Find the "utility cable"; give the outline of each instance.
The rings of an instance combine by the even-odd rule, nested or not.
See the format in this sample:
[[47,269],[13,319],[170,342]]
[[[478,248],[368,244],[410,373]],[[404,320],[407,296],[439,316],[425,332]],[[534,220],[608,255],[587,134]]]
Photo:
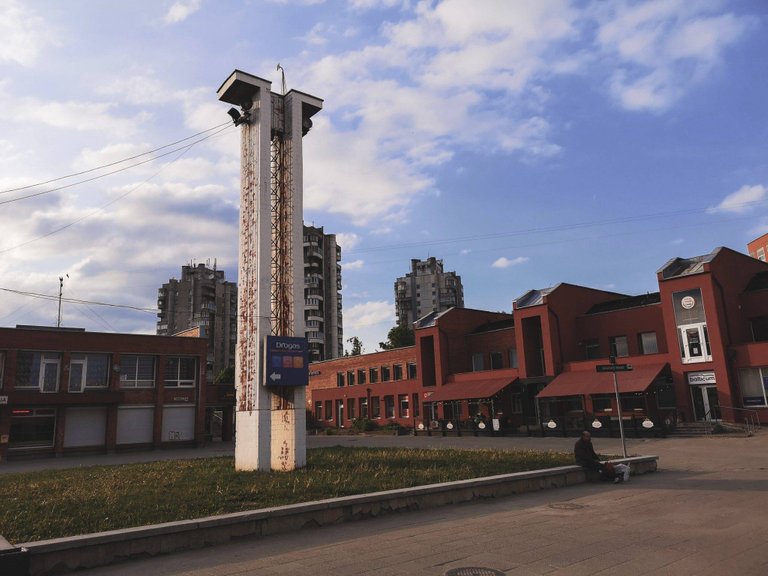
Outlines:
[[[157,310],[153,308],[145,308],[128,305],[116,304],[61,297],[62,302],[74,304],[99,306],[115,308],[127,309],[155,314]],[[13,294],[51,301],[59,301],[59,296],[29,292],[0,287],[0,291],[11,293]]]
[[0,195],[34,188],[59,181],[93,172],[107,168],[130,161],[181,143],[217,129],[231,124],[231,122],[226,122],[219,125],[197,133],[187,137],[139,154],[106,164],[89,169],[44,181],[15,188],[0,191]]

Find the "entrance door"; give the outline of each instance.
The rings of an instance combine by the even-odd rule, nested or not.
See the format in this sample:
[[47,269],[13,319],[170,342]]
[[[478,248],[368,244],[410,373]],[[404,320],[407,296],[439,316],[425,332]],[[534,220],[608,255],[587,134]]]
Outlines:
[[696,420],[702,421],[707,419],[712,420],[721,420],[717,389],[716,385],[707,385],[705,386],[697,386],[691,387],[691,391],[692,395]]
[[679,337],[681,349],[681,356],[684,363],[691,363],[709,361],[711,360],[711,355],[707,328],[706,324],[696,324],[694,325],[685,325],[679,327]]

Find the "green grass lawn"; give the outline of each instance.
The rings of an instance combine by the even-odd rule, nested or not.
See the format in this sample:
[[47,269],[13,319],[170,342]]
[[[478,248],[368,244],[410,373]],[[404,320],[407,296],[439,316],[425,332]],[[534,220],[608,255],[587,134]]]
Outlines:
[[573,464],[573,455],[529,451],[380,449],[335,447],[307,450],[307,467],[291,472],[235,472],[233,458],[227,457],[85,468],[2,475],[0,479],[0,534],[11,542],[19,543],[158,523],[378,491]]

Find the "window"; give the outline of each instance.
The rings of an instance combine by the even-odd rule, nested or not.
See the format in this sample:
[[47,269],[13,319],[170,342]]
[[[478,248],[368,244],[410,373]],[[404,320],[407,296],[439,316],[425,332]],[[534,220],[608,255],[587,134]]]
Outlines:
[[192,357],[169,357],[166,364],[165,387],[191,387],[195,385],[196,375],[196,359]]
[[510,367],[513,368],[518,368],[518,353],[516,349],[517,348],[510,348],[509,351],[509,357]]
[[393,367],[393,378],[396,382],[403,379],[403,368],[401,364],[394,364]]
[[598,412],[612,409],[612,395],[597,395],[592,397],[592,403],[593,411]]
[[413,393],[412,395],[413,409],[414,413],[414,417],[419,417],[420,415],[419,400],[419,396],[417,393]]
[[322,420],[322,401],[316,401],[315,404],[315,412],[314,416],[316,421],[318,421]]
[[654,354],[658,353],[657,337],[656,332],[645,332],[638,335],[640,349],[641,353],[645,355],[650,354]]
[[355,410],[356,406],[355,401],[354,399],[350,399],[347,403],[347,409],[348,413],[347,416],[349,420],[354,420],[356,417],[356,412]]
[[358,369],[357,372],[357,380],[358,384],[363,385],[366,383],[366,373],[365,369]]
[[407,365],[407,378],[410,379],[416,379],[417,377],[417,368],[416,363],[412,363],[410,361]]
[[333,418],[333,405],[332,400],[326,400],[325,403],[325,419],[328,420],[332,420]]
[[355,385],[355,372],[353,371],[348,371],[347,374],[347,386],[351,386]]
[[655,386],[656,402],[657,407],[661,409],[670,409],[676,407],[676,401],[674,387],[672,384],[664,383],[660,383]]
[[44,448],[53,446],[56,426],[56,411],[52,409],[18,409],[11,411],[11,420],[9,440],[9,448]]
[[381,366],[381,378],[382,382],[386,382],[390,381],[390,367],[388,366]]
[[371,400],[371,419],[378,419],[381,417],[380,410],[380,401],[379,397],[371,397],[370,402]]
[[763,247],[761,247],[757,249],[756,254],[757,259],[762,261],[766,261],[766,257],[765,250]]
[[768,368],[765,367],[761,368],[748,368],[739,370],[738,375],[739,384],[741,391],[743,407],[749,407],[766,406],[768,403],[766,396],[766,390],[768,387]]
[[108,385],[110,356],[105,354],[91,354],[73,353],[71,356],[69,370],[69,379],[68,392],[81,392],[87,388],[106,388]]
[[482,353],[472,353],[472,371],[480,371],[484,370],[484,359]]
[[522,414],[523,410],[523,405],[522,398],[521,394],[511,394],[511,412],[514,414]]
[[389,419],[394,418],[395,414],[394,401],[394,396],[390,395],[384,396],[385,410],[385,418]]
[[585,355],[585,359],[589,360],[592,359],[597,359],[601,357],[600,353],[600,349],[599,342],[595,339],[594,339],[584,341]]
[[378,368],[370,368],[369,371],[369,380],[371,384],[379,382],[378,381]]
[[634,394],[620,394],[621,407],[623,412],[635,410],[644,410],[646,406],[644,394],[640,393]]
[[17,355],[16,376],[16,388],[31,388],[38,389],[42,392],[57,392],[58,390],[61,354],[48,352],[19,351]]
[[3,387],[4,377],[5,353],[5,352],[1,351],[0,352],[0,391]]
[[409,418],[409,399],[407,394],[398,395],[398,416],[401,418]]
[[150,388],[154,387],[155,381],[155,364],[154,357],[150,356],[122,355],[120,362],[120,386],[123,388]]
[[614,336],[609,339],[610,350],[610,354],[615,357],[624,357],[629,356],[628,343],[627,336],[621,335],[623,336]]
[[336,376],[337,383],[337,387],[343,387],[344,385],[344,373],[342,372],[338,372]]
[[490,352],[490,357],[491,369],[494,370],[503,369],[503,356],[501,352]]
[[768,341],[768,317],[760,317],[751,319],[751,325],[753,340],[755,342],[763,342]]
[[363,418],[367,418],[369,417],[368,406],[368,402],[367,398],[360,398],[358,402],[359,406],[360,417]]

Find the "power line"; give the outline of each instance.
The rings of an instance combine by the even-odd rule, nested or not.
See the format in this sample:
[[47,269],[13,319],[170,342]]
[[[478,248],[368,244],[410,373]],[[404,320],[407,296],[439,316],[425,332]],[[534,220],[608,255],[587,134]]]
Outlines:
[[[4,205],[39,196],[59,191],[97,180],[144,164],[149,163],[182,150],[185,152],[194,145],[203,141],[228,129],[232,124],[228,122],[224,127],[217,131],[191,143],[168,151],[148,159],[95,176],[65,185],[29,194],[8,200],[0,201],[0,205]],[[116,165],[123,161],[115,163]]]
[[[208,129],[179,140],[136,155],[86,170],[62,176],[45,181],[5,190],[0,191],[0,195],[29,189],[74,177],[83,175],[107,168],[142,157],[181,143],[206,133],[231,124],[231,122],[227,122]],[[159,155],[157,158],[163,157]]]
[[[156,309],[109,303],[62,297],[60,301],[75,304],[88,306],[89,305],[134,310],[153,314],[157,312]],[[52,301],[59,301],[58,295],[52,295],[29,292],[0,287],[0,291],[2,291],[18,295]]]
[[102,211],[109,206],[121,200],[131,194],[154,178],[164,170],[167,166],[171,165],[181,158],[191,148],[198,143],[206,139],[211,138],[226,130],[229,127],[225,127],[214,133],[209,135],[202,139],[191,143],[181,148],[181,153],[169,163],[164,165],[152,175],[123,194],[115,198],[89,213],[47,233],[32,239],[1,250],[0,254],[3,254],[54,235],[71,227]]

